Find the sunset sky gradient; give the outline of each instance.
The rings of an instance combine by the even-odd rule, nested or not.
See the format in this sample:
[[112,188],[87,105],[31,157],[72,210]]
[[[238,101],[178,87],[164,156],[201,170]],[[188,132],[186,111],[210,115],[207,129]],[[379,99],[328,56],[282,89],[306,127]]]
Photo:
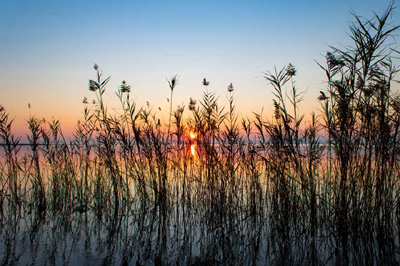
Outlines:
[[[88,79],[95,79],[94,63],[98,64],[106,76],[112,76],[104,99],[110,102],[110,108],[114,106],[115,91],[124,79],[132,86],[131,98],[137,101],[139,106],[145,105],[148,100],[155,110],[161,107],[167,118],[169,89],[166,79],[178,73],[179,83],[174,92],[174,105],[187,105],[190,97],[200,99],[204,90],[201,81],[206,77],[210,82],[209,89],[219,95],[221,104],[226,102],[226,87],[232,82],[235,87],[238,111],[245,117],[263,109],[266,114],[272,113],[272,97],[271,88],[263,77],[263,72],[273,71],[275,66],[279,69],[291,62],[298,70],[296,81],[298,89],[306,92],[301,112],[318,111],[319,104],[316,99],[320,90],[325,88],[325,75],[314,61],[322,62],[329,45],[349,44],[348,25],[352,20],[351,10],[370,19],[373,15],[372,10],[381,15],[390,3],[386,0],[348,1],[35,1],[2,0],[0,6],[0,102],[15,120],[14,130],[23,133],[27,130],[26,121],[30,115],[59,119],[67,135],[72,132],[83,111],[82,99],[86,96],[90,101],[94,96],[88,89]],[[395,9],[392,21],[399,25],[399,10]]]

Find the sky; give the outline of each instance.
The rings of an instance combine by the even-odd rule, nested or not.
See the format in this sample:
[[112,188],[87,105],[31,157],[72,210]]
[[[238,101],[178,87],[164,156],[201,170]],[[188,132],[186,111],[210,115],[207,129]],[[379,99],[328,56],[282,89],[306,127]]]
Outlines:
[[[348,25],[353,19],[351,11],[368,18],[372,17],[374,12],[383,14],[390,2],[386,0],[308,1],[100,1],[38,1],[0,0],[0,102],[15,120],[13,128],[16,133],[25,134],[27,130],[26,121],[31,114],[48,120],[59,119],[65,134],[71,134],[84,110],[82,100],[85,96],[90,100],[96,97],[88,89],[88,79],[95,79],[94,63],[99,65],[105,77],[112,76],[104,98],[115,109],[115,92],[123,79],[133,87],[130,96],[142,107],[148,101],[155,110],[161,107],[166,117],[170,106],[167,101],[170,91],[166,80],[177,74],[179,83],[174,92],[174,105],[188,105],[189,98],[200,99],[204,91],[202,84],[203,77],[210,81],[209,90],[217,94],[222,105],[227,103],[226,88],[232,82],[234,86],[237,109],[242,116],[252,117],[252,112],[264,111],[267,116],[272,113],[272,88],[263,77],[263,72],[278,70],[291,63],[298,69],[295,79],[298,90],[305,92],[304,100],[300,106],[302,113],[318,112],[320,105],[316,99],[320,91],[326,87],[324,72],[317,66],[316,61],[323,63],[330,45],[337,46],[350,44]],[[395,9],[392,21],[399,24],[399,9]]]

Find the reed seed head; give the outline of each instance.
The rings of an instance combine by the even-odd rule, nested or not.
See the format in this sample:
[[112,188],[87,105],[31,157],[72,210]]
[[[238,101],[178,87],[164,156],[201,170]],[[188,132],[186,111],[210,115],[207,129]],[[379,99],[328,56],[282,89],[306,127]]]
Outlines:
[[174,76],[170,79],[172,80],[167,80],[169,84],[169,86],[170,88],[172,92],[178,83],[177,75]]
[[129,93],[131,90],[131,86],[127,84],[128,83],[124,80],[123,79],[121,86],[120,84],[120,88],[122,93],[127,92]]
[[232,83],[230,83],[230,84],[227,88],[228,92],[230,92],[230,93],[234,91],[234,87]]
[[295,76],[296,75],[296,71],[297,71],[294,66],[290,63],[289,64],[286,69],[286,72],[289,77]]
[[329,97],[327,97],[323,91],[320,91],[320,96],[317,98],[319,101],[323,101],[329,99]]
[[98,83],[92,80],[89,80],[89,90],[95,92],[98,88],[99,90],[99,86]]
[[196,100],[195,100],[191,98],[190,99],[189,106],[189,110],[192,111],[194,111],[196,106]]

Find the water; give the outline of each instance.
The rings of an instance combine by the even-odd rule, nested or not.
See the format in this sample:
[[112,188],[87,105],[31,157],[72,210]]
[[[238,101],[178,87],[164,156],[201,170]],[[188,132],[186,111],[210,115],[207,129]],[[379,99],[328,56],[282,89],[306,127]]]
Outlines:
[[[218,161],[211,161],[201,157],[201,150],[195,146],[195,157],[191,153],[193,144],[189,144],[183,154],[184,160],[174,154],[168,162],[165,199],[159,183],[163,167],[155,156],[149,164],[148,158],[137,158],[133,161],[120,161],[117,168],[122,177],[118,184],[119,200],[116,209],[113,193],[112,172],[105,163],[94,155],[90,162],[86,185],[83,176],[85,163],[75,154],[72,160],[62,160],[62,153],[51,163],[41,157],[41,172],[45,179],[45,186],[47,207],[45,212],[39,210],[32,184],[35,173],[28,153],[21,153],[18,171],[18,204],[9,188],[11,183],[5,161],[1,161],[0,260],[1,265],[311,265],[395,265],[400,263],[399,253],[398,185],[398,171],[386,179],[394,182],[384,188],[385,204],[379,205],[375,184],[370,192],[363,183],[355,184],[354,193],[347,193],[346,212],[341,214],[341,203],[338,199],[339,184],[322,161],[315,170],[315,179],[305,180],[316,184],[304,187],[299,173],[294,171],[293,165],[283,159],[272,162],[268,166],[259,154],[248,153],[233,160],[235,169],[232,178],[227,155],[220,156]],[[88,210],[82,213],[72,211],[80,204],[87,204]],[[315,209],[313,209],[310,188],[315,188]],[[371,192],[372,197],[365,197]]]
[[112,210],[99,216],[91,205],[85,213],[73,212],[48,213],[44,218],[35,213],[22,215],[9,210],[4,212],[1,218],[0,259],[2,265],[157,265],[235,265],[309,265],[313,260],[320,265],[342,265],[346,263],[357,265],[385,265],[399,262],[398,241],[395,231],[391,233],[394,238],[380,238],[376,231],[363,235],[349,234],[346,244],[346,257],[343,257],[343,243],[335,229],[329,228],[333,221],[325,221],[313,236],[308,220],[298,219],[296,225],[290,217],[286,223],[280,218],[281,213],[275,213],[270,207],[263,205],[253,212],[239,209],[226,203],[225,209],[221,210],[218,206],[202,206],[196,203],[171,205],[164,209],[160,206],[142,206],[136,201],[130,205],[123,206],[118,216],[114,217]]

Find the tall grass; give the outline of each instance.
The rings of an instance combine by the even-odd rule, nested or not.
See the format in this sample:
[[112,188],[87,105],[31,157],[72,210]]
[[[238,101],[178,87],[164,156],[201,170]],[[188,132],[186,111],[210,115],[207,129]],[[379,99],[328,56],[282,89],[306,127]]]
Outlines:
[[[350,27],[350,36],[354,43],[352,47],[334,48],[326,54],[326,64],[319,64],[326,74],[327,86],[318,99],[322,110],[307,122],[298,107],[304,96],[295,85],[296,69],[292,64],[273,72],[266,72],[264,77],[273,93],[274,117],[267,120],[262,113],[255,113],[253,118],[242,118],[236,109],[233,83],[228,86],[225,104],[209,88],[210,82],[204,79],[205,92],[199,102],[191,99],[188,106],[173,107],[173,92],[178,82],[175,75],[168,83],[171,95],[168,124],[148,105],[141,108],[131,98],[131,87],[124,80],[116,93],[121,105],[120,111],[110,112],[103,97],[110,79],[95,65],[95,79],[89,81],[89,88],[95,99],[91,104],[84,98],[84,115],[78,122],[73,138],[69,141],[64,138],[59,121],[48,121],[31,116],[27,122],[30,132],[28,138],[29,150],[20,153],[20,138],[13,134],[9,114],[0,105],[0,138],[3,158],[0,162],[0,200],[1,234],[5,248],[2,264],[12,264],[24,259],[18,253],[18,239],[25,243],[18,231],[19,226],[29,229],[31,236],[47,241],[65,240],[62,263],[73,263],[65,255],[68,249],[72,258],[75,248],[67,242],[77,243],[84,238],[84,252],[93,250],[93,237],[99,242],[94,251],[103,255],[103,263],[171,263],[199,265],[236,264],[318,265],[323,264],[394,264],[399,262],[400,213],[399,204],[400,99],[392,92],[397,70],[393,62],[397,53],[387,41],[399,27],[387,23],[393,9],[392,3],[385,13],[370,20],[354,15],[355,21]],[[56,263],[57,244],[53,244],[54,252],[43,260]],[[50,240],[44,235],[50,227],[54,229]],[[31,245],[47,249],[46,245],[39,242]]]

